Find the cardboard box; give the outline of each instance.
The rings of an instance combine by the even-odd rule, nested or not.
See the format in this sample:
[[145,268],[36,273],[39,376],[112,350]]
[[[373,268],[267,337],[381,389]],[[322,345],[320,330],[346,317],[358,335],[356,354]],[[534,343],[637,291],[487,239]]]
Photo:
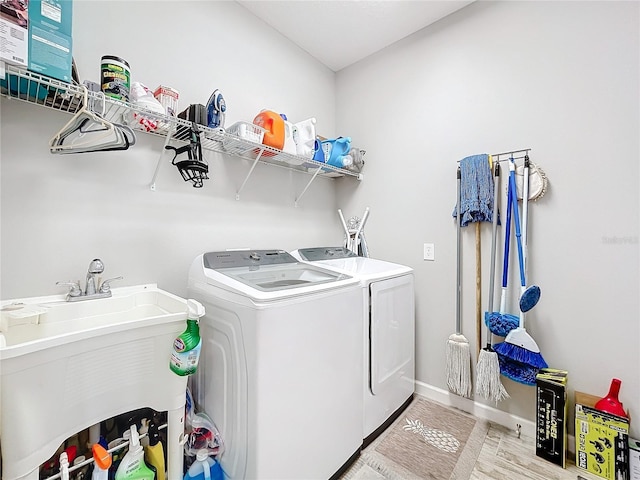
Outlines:
[[633,439],[629,439],[629,474],[630,472],[629,480],[640,480],[640,441]]
[[28,70],[71,83],[72,77],[72,0],[30,0],[28,35],[29,40],[28,53]]
[[28,0],[0,0],[0,60],[13,64],[24,67],[28,66],[28,25],[29,21],[28,14]]
[[178,110],[178,106],[179,92],[171,87],[161,85],[156,88],[154,92],[154,96],[161,104],[164,107],[166,115],[176,117]]
[[566,387],[568,372],[563,370],[549,369],[541,369],[536,377],[536,406],[537,410],[536,421],[536,455],[562,467],[566,469],[567,429],[566,421],[567,415],[567,398]]
[[598,476],[610,480],[629,480],[629,452],[628,447],[629,419],[597,410],[593,407],[600,398],[595,396],[575,391],[575,425],[576,447],[576,466]]

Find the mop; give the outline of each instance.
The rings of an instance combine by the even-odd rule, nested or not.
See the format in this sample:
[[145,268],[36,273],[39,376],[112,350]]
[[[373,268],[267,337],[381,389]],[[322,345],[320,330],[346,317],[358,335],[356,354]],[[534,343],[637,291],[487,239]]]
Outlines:
[[[497,344],[493,347],[500,357],[501,365],[501,372],[506,376],[527,385],[535,384],[535,379],[531,379],[532,373],[537,369],[549,367],[542,356],[539,348],[534,339],[527,333],[524,324],[526,310],[521,308],[518,327],[510,332],[502,343]],[[510,173],[508,194],[511,196],[515,222],[522,293],[521,298],[525,296],[527,290],[525,278],[523,253],[515,180],[515,168],[513,162],[510,162]]]
[[461,244],[461,170],[458,166],[457,173],[457,200],[456,211],[457,263],[456,286],[456,333],[452,334],[447,341],[446,356],[446,371],[447,385],[450,391],[458,395],[466,397],[470,397],[472,392],[471,383],[471,360],[469,342],[461,333]]
[[[487,327],[487,343],[485,348],[480,351],[477,364],[476,373],[476,394],[481,397],[487,399],[497,402],[509,397],[509,395],[503,385],[500,378],[500,366],[497,353],[492,348],[492,331]],[[488,312],[492,312],[495,280],[496,238],[497,237],[499,185],[500,171],[499,163],[495,161],[494,170],[494,195],[492,229],[491,264],[490,280],[488,300]]]

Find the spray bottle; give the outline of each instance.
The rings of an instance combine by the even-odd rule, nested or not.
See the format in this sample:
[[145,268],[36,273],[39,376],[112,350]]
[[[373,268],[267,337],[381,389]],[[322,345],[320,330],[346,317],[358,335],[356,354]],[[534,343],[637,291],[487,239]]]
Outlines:
[[108,480],[109,469],[112,463],[112,459],[111,455],[102,445],[98,444],[93,444],[92,448],[92,452],[94,460],[94,468],[91,480]]
[[187,302],[188,312],[186,329],[180,336],[175,339],[172,354],[170,360],[170,369],[178,375],[183,376],[194,374],[196,371],[199,358],[202,341],[199,334],[199,329],[198,320],[205,314],[205,310],[202,304],[190,298]]
[[119,465],[115,475],[115,480],[154,480],[155,474],[146,464],[144,460],[144,451],[139,441],[139,435],[135,424],[130,427],[130,440],[129,449]]

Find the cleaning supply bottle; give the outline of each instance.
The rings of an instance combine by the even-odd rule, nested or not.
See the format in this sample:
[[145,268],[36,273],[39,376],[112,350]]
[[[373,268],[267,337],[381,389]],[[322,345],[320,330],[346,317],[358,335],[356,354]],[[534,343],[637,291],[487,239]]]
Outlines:
[[155,473],[147,466],[144,460],[144,451],[139,441],[139,436],[135,425],[130,426],[130,442],[128,451],[122,460],[115,474],[115,480],[154,480]]
[[166,480],[165,466],[165,462],[163,446],[161,441],[156,423],[152,420],[149,424],[148,429],[148,434],[149,444],[145,449],[145,458],[146,462],[155,468],[157,475],[157,480]]
[[191,375],[196,371],[199,358],[202,341],[199,334],[199,330],[198,319],[204,315],[205,311],[203,305],[192,299],[188,299],[187,303],[188,309],[187,324],[187,328],[180,336],[175,339],[172,354],[170,360],[170,369],[178,375],[183,376]]
[[111,465],[112,461],[111,454],[100,444],[97,443],[92,445],[92,452],[94,460],[94,467],[91,480],[108,480],[109,476],[109,469]]
[[185,475],[183,480],[224,480],[224,474],[219,463],[214,460],[209,454],[208,450],[204,449],[199,449],[196,455],[196,459],[190,467]]
[[316,119],[312,117],[306,120],[294,124],[294,138],[296,146],[296,154],[308,158],[314,157],[316,137]]
[[265,145],[281,150],[283,149],[285,141],[285,123],[283,118],[276,112],[268,110],[263,110],[254,118],[253,123],[257,125],[265,130],[262,143]]

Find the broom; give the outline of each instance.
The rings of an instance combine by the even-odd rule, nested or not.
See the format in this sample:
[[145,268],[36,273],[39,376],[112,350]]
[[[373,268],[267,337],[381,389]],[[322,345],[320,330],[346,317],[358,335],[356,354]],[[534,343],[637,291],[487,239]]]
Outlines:
[[[509,332],[504,342],[495,345],[494,349],[502,358],[506,365],[502,373],[511,378],[525,384],[523,376],[527,371],[531,373],[530,367],[536,369],[549,367],[547,363],[542,356],[536,342],[527,332],[524,325],[525,311],[521,309],[519,319],[519,326],[513,330]],[[508,192],[512,199],[512,205],[515,223],[522,294],[521,299],[526,291],[526,285],[524,271],[524,264],[517,199],[515,179],[515,168],[514,163],[510,161],[510,172]]]
[[447,341],[446,354],[446,369],[447,385],[450,391],[460,396],[471,397],[471,357],[469,343],[467,339],[461,334],[461,216],[460,212],[461,196],[461,170],[458,166],[457,173],[457,192],[456,219],[457,225],[456,229],[457,245],[456,253],[457,257],[456,288],[456,333],[452,334]]
[[506,337],[510,331],[517,327],[519,323],[519,318],[514,315],[506,313],[508,273],[510,246],[512,199],[510,195],[507,195],[506,221],[505,228],[502,278],[500,304],[499,311],[489,311],[485,316],[485,323],[493,334],[503,337]]
[[[497,353],[492,348],[492,333],[487,325],[487,343],[485,348],[480,351],[476,369],[476,394],[483,398],[492,400],[497,402],[509,397],[509,395],[500,380],[500,366]],[[487,314],[493,310],[493,303],[495,279],[496,237],[497,237],[499,186],[500,170],[499,163],[495,161],[494,168],[494,193],[492,227],[491,265],[488,306],[488,310]]]

